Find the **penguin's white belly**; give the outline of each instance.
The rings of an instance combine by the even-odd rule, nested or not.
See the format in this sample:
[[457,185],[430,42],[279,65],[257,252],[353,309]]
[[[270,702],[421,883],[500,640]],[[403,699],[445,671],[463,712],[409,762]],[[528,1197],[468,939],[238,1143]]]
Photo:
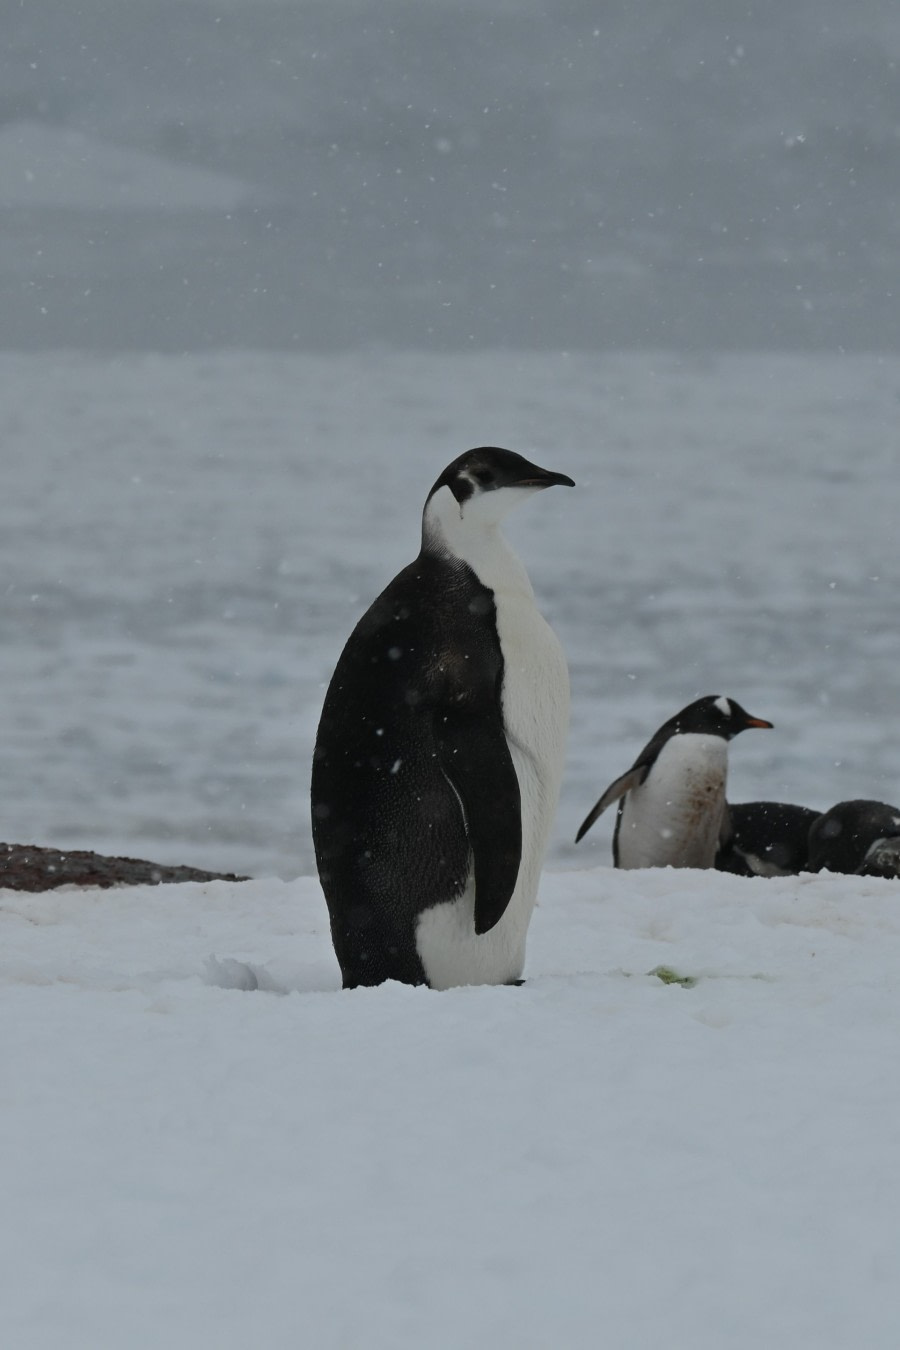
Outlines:
[[713,866],[724,811],[727,771],[727,743],[722,737],[698,734],[675,735],[665,744],[644,783],[626,794],[618,831],[618,867],[625,869],[665,866],[707,868]]
[[557,807],[565,753],[569,713],[569,682],[565,657],[555,635],[537,609],[530,594],[518,592],[506,595],[495,591],[498,629],[504,661],[502,701],[504,729],[521,790],[522,856],[515,890],[501,919],[488,933],[476,935],[474,925],[474,882],[471,872],[467,888],[457,900],[428,908],[421,915],[416,932],[417,949],[431,988],[444,989],[460,985],[507,983],[520,977],[524,966],[527,931],[535,903],[544,852]]

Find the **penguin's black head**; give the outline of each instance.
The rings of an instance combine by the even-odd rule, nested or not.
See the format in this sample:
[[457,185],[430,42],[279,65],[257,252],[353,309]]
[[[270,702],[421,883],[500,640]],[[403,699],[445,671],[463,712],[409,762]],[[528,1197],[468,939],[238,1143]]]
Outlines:
[[[575,486],[573,480],[565,475],[545,470],[517,453],[497,447],[481,447],[467,451],[452,462],[439,477],[429,494],[429,499],[443,487],[448,487],[462,510],[466,504],[486,494],[506,490],[514,490],[517,496],[555,485]],[[503,504],[502,514],[515,502],[511,495]]]
[[751,716],[736,700],[713,694],[697,700],[685,708],[672,719],[673,734],[693,733],[697,734],[716,735],[728,740],[749,728],[772,728],[773,723]]

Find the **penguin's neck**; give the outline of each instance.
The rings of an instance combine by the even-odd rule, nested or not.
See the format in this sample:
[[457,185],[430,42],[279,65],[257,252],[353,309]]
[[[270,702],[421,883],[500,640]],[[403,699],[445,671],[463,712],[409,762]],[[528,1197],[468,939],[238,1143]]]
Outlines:
[[525,567],[500,530],[500,520],[505,513],[497,509],[502,503],[490,501],[490,497],[500,497],[502,490],[465,503],[462,510],[449,488],[443,487],[431,496],[424,511],[422,545],[423,551],[461,562],[469,567],[483,585],[496,593],[517,593],[533,600],[533,592]]

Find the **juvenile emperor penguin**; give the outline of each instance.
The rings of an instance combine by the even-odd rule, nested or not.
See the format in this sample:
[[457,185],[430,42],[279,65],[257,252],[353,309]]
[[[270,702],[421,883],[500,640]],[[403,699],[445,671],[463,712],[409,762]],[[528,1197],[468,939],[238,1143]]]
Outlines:
[[558,801],[569,714],[568,670],[560,644],[536,607],[528,575],[498,527],[507,512],[541,489],[574,482],[503,448],[485,447],[464,452],[443,471],[428,495],[423,514],[421,551],[372,604],[348,639],[327,691],[315,746],[312,779],[312,826],[317,862],[345,989],[395,980],[442,989],[460,985],[516,983],[523,971],[527,930],[534,906],[544,851]]
[[817,818],[809,830],[809,871],[816,872],[825,869],[838,873],[888,877],[900,877],[900,810],[888,804],[871,800],[850,800],[839,803]]
[[757,801],[737,804],[728,802],[719,846],[715,859],[716,869],[740,875],[765,877],[795,875],[808,869],[810,827],[820,814],[813,809],[789,803],[770,801]]
[[770,728],[772,723],[750,716],[736,701],[720,696],[707,696],[692,703],[662,725],[641,752],[630,769],[609,786],[580,827],[576,839],[577,843],[612,801],[619,801],[613,844],[614,866],[624,869],[667,866],[699,868],[712,868],[726,816],[727,742],[748,727]]

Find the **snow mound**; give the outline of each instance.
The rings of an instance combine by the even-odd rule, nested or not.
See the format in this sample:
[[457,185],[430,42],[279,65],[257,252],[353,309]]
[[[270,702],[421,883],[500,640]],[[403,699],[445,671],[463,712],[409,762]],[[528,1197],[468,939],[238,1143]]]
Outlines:
[[364,1347],[368,1350],[535,1350],[678,1344],[706,1348],[893,1346],[898,1322],[896,1125],[900,1088],[893,1066],[900,1027],[900,887],[886,880],[825,876],[761,880],[713,873],[596,871],[546,874],[531,933],[525,986],[434,992],[395,985],[341,993],[319,884],[308,879],[0,896],[0,1033],[4,1071],[1,1159],[5,1203],[0,1282],[9,1343],[29,1347],[273,1346]]

